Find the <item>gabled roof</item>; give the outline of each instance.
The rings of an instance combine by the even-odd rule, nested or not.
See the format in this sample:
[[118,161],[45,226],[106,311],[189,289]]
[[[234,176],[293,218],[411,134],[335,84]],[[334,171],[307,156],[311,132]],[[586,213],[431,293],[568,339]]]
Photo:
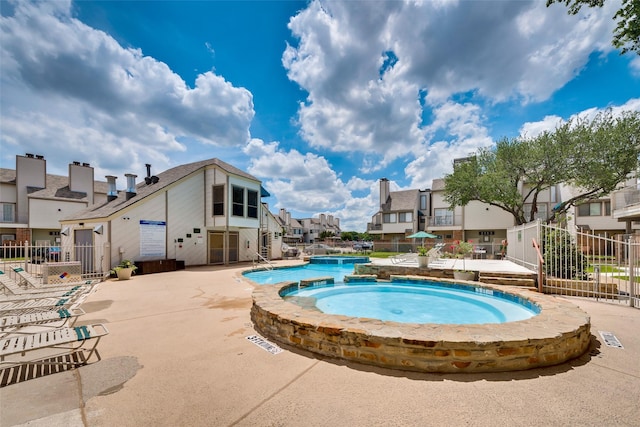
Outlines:
[[419,190],[415,189],[411,190],[407,190],[391,192],[389,194],[388,204],[387,202],[384,207],[383,212],[402,211],[412,211],[416,208],[418,201],[418,196]]
[[[42,199],[60,199],[86,202],[87,195],[85,192],[71,191],[69,188],[69,178],[65,176],[46,174],[46,188],[36,187],[27,187],[27,192],[30,197]],[[1,168],[0,171],[0,182],[15,185],[16,183],[16,170]],[[100,194],[106,194],[108,190],[108,183],[104,181],[94,181],[94,192]]]
[[126,192],[123,191],[119,192],[117,199],[101,204],[97,204],[80,211],[74,213],[62,220],[74,220],[106,218],[130,206],[139,202],[145,198],[202,169],[212,166],[216,166],[230,174],[240,176],[261,183],[258,179],[251,175],[231,165],[216,158],[206,160],[178,166],[167,170],[157,175],[158,179],[157,183],[146,184],[144,180],[136,185],[136,195],[128,200],[126,200]]

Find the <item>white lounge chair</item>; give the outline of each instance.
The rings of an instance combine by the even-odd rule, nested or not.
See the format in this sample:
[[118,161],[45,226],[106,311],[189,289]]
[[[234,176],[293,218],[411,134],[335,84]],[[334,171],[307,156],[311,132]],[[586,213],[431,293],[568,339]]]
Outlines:
[[68,296],[67,293],[73,291],[88,291],[91,289],[89,285],[75,285],[53,286],[45,288],[33,289],[23,289],[16,281],[0,270],[0,291],[4,292],[5,297],[0,296],[0,300],[5,301],[9,300],[33,298],[39,298],[51,296]]
[[10,334],[23,333],[33,333],[30,327],[34,326],[50,328],[73,327],[78,317],[86,313],[80,308],[61,308],[62,309],[17,315],[11,315],[0,317],[0,338],[4,337]]
[[90,294],[85,292],[86,293],[79,293],[71,297],[65,297],[61,298],[57,297],[40,298],[34,299],[36,298],[14,301],[0,301],[0,316],[15,315],[19,315],[47,311],[64,308],[77,308],[86,298]]
[[394,264],[398,264],[410,262],[415,262],[417,259],[417,253],[407,253],[403,254],[400,254],[390,257],[392,263]]
[[[100,361],[100,356],[96,349],[101,337],[108,334],[107,328],[102,324],[58,328],[30,334],[17,334],[0,339],[0,365],[2,369],[27,363],[51,365],[85,365],[94,354]],[[83,350],[83,356],[80,361],[59,357],[71,354]],[[89,354],[84,354],[85,350]]]

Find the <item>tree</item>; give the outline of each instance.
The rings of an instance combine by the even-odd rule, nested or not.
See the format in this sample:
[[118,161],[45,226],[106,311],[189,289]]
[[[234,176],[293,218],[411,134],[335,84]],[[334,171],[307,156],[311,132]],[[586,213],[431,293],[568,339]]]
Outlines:
[[[571,207],[586,201],[600,198],[609,194],[634,171],[638,168],[640,152],[640,112],[626,112],[617,118],[608,110],[599,114],[591,121],[579,118],[565,123],[552,132],[545,132],[533,138],[516,138],[497,141],[494,147],[481,150],[467,160],[455,164],[453,173],[445,176],[444,200],[452,206],[464,206],[473,201],[480,201],[500,208],[512,214],[517,225],[532,221],[536,218],[536,207],[540,194],[551,187],[561,184],[569,184],[577,188],[577,194],[553,207],[552,216],[563,214]],[[525,206],[532,206],[528,213]]]
[[[621,49],[621,54],[631,51],[634,51],[640,55],[640,0],[622,0],[622,6],[615,14],[612,19],[617,20],[617,25],[614,31],[612,43],[617,49]],[[547,7],[554,3],[564,3],[568,8],[568,13],[574,15],[578,13],[583,6],[594,7],[602,7],[605,0],[547,0]]]

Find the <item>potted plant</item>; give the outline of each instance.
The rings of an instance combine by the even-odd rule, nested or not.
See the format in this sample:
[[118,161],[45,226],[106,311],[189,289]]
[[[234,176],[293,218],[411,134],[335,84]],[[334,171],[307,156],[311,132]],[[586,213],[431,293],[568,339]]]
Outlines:
[[[473,244],[470,242],[460,241],[456,241],[453,247],[453,252],[456,258],[462,258],[462,270],[454,270],[453,274],[455,279],[460,280],[468,280],[472,281],[475,280],[475,272],[466,270],[465,258],[470,255],[474,248]],[[455,261],[454,264],[455,267]]]
[[418,250],[418,265],[420,268],[424,267],[428,267],[429,260],[428,253],[427,249],[425,247],[421,246],[417,248]]
[[129,260],[122,260],[120,264],[112,269],[111,272],[112,275],[116,275],[119,280],[129,280],[137,268],[133,262]]

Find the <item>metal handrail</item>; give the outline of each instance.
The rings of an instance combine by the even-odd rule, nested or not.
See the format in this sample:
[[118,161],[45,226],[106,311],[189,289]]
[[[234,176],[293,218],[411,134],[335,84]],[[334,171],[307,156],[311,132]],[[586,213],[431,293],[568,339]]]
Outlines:
[[[255,270],[256,266],[256,257],[266,263],[267,265],[266,269],[269,270],[273,270],[274,267],[268,259],[261,255],[257,252],[254,251],[253,263],[253,267]],[[260,262],[258,261],[257,265],[260,265]]]
[[538,288],[539,292],[543,293],[543,268],[544,260],[541,254],[540,248],[535,238],[532,238],[532,243],[537,253],[538,263],[537,272]]

